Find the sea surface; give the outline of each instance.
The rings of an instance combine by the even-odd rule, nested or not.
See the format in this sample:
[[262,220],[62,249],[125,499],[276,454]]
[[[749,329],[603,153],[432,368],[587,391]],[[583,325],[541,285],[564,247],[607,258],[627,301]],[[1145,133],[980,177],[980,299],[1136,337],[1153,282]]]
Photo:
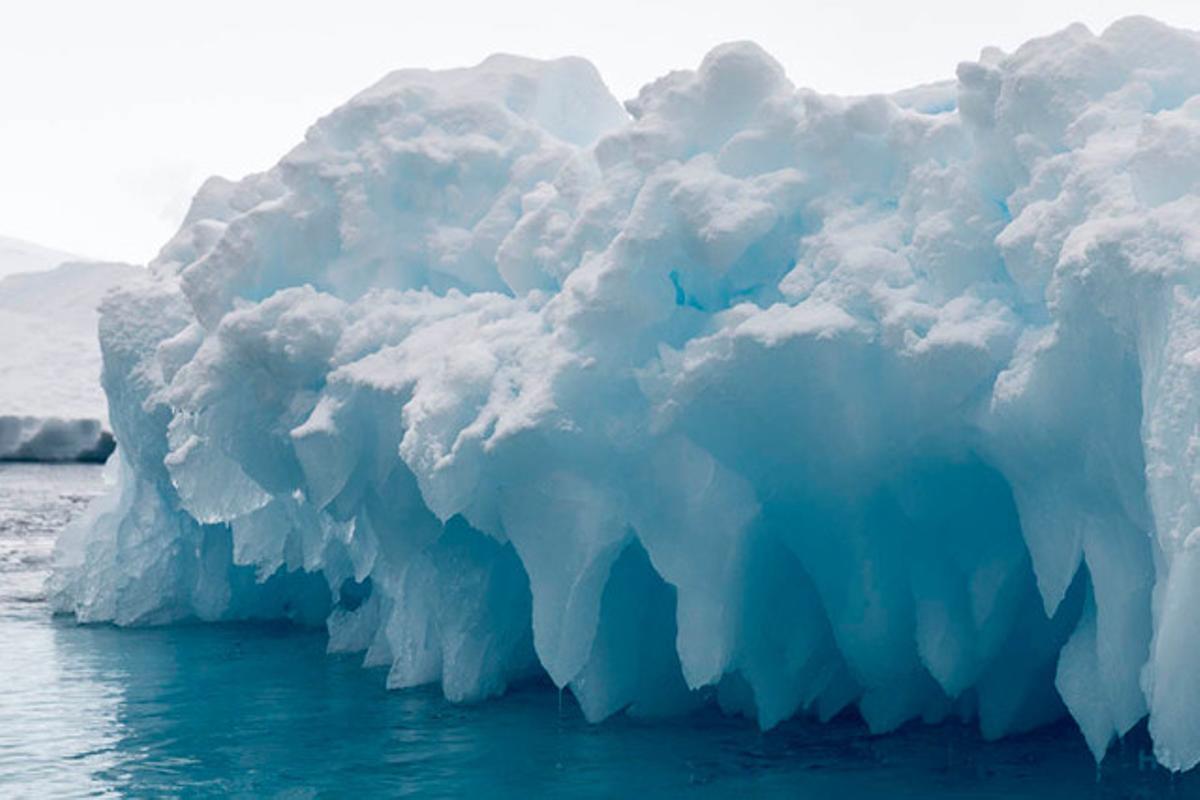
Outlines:
[[606,797],[981,798],[1200,798],[1200,776],[1174,776],[1154,765],[1144,730],[1135,731],[1097,768],[1074,727],[1067,723],[997,743],[984,743],[970,725],[910,726],[889,736],[871,737],[851,713],[825,725],[798,720],[762,734],[753,724],[709,710],[671,721],[646,722],[620,717],[599,725],[587,725],[569,696],[542,685],[525,687],[497,700],[470,706],[449,705],[435,689],[386,692],[383,671],[362,669],[355,657],[326,656],[323,632],[271,625],[192,625],[135,629],[80,625],[51,615],[42,590],[57,532],[102,490],[100,467],[0,464],[0,798],[117,797],[352,797]]

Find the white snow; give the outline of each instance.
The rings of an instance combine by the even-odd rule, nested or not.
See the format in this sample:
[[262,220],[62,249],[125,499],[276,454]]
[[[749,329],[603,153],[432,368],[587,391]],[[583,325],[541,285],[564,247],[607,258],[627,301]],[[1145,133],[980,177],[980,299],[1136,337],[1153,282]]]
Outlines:
[[[66,460],[92,457],[106,449],[105,440],[109,438],[105,395],[100,383],[101,361],[97,337],[98,303],[109,289],[138,278],[145,270],[128,265],[93,262],[67,262],[43,271],[15,273],[0,278],[0,341],[5,342],[0,354],[0,457],[36,460]],[[8,265],[0,260],[0,272]]]
[[83,260],[78,256],[44,247],[36,244],[8,237],[0,236],[0,278],[16,273],[37,272],[48,270],[65,262]]
[[452,700],[481,699],[537,669],[574,693],[588,715],[675,713],[709,697],[767,727],[798,712],[828,717],[852,703],[878,732],[914,719],[975,718],[986,736],[1004,736],[1070,713],[1097,756],[1147,714],[1160,761],[1176,770],[1200,763],[1200,562],[1194,546],[1200,511],[1200,39],[1144,18],[1129,18],[1096,36],[1081,25],[957,67],[955,80],[889,96],[838,98],[795,87],[771,57],[750,43],[731,44],[646,86],[622,111],[587,63],[495,57],[470,70],[396,72],[317,123],[276,168],[237,183],[210,180],[145,281],[108,297],[100,325],[106,387],[119,448],[120,487],[61,539],[53,590],[59,610],[120,624],[253,617],[326,618],[332,649],[365,651],[365,663],[390,665],[389,687],[439,682]]

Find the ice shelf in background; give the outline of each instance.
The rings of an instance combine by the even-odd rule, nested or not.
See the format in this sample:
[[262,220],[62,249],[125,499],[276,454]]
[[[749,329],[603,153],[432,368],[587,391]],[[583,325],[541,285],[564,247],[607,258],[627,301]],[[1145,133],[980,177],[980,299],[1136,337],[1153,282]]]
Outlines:
[[[51,266],[25,258],[13,260],[4,248],[8,240],[0,240],[0,341],[5,342],[0,351],[0,460],[55,461],[103,461],[113,449],[113,439],[108,427],[105,397],[100,382],[101,358],[97,335],[98,303],[110,288],[144,277],[144,269],[124,264],[70,261]],[[39,271],[4,275],[15,264],[20,267],[45,267]]]
[[37,244],[0,235],[0,279],[14,273],[44,272],[66,262],[86,260],[75,255],[45,247]]
[[1200,761],[1200,40],[1145,18],[1129,18],[1096,35],[1079,25],[958,67],[955,80],[889,96],[841,98],[796,88],[772,58],[751,43],[719,46],[699,66],[651,82],[622,110],[587,62],[493,57],[471,70],[396,72],[318,122],[276,168],[235,183],[213,178],[197,195],[184,225],[151,267],[156,279],[108,297],[99,324],[120,485],[61,538],[52,590],[58,610],[123,624],[271,616],[327,623],[331,650],[363,651],[366,664],[388,664],[391,687],[438,682],[451,700],[479,700],[537,671],[574,693],[590,720],[616,713],[667,714],[710,700],[769,727],[799,712],[826,718],[853,704],[876,732],[916,719],[972,718],[993,738],[1071,715],[1097,756],[1147,714],[1159,760],[1177,770]]

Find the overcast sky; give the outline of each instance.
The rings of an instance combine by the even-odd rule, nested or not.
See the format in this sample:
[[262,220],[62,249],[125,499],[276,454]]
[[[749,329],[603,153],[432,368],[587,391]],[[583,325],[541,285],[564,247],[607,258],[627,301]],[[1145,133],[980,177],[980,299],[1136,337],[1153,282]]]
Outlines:
[[891,90],[953,76],[955,65],[990,44],[1008,49],[1079,20],[1097,32],[1128,13],[1146,13],[1180,27],[1200,29],[1200,0],[1010,0],[978,4],[969,0],[835,0],[726,0],[718,4],[696,0],[509,0],[469,3],[441,0],[419,2],[271,0],[105,0],[40,0],[0,5],[0,233],[99,258],[146,262],[176,228],[195,189],[210,173],[233,177],[268,168],[300,138],[309,123],[392,69],[411,66],[443,67],[473,64],[496,50],[545,57],[573,54],[592,59],[618,98],[629,98],[644,83],[673,68],[694,67],[709,48],[725,40],[754,39],[780,59],[794,83],[829,92],[856,93]]

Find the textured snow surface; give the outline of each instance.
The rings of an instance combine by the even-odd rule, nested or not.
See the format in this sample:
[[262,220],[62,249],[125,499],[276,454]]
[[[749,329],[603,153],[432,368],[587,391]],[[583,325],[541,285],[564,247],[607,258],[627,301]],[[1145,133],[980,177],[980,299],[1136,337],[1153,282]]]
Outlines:
[[958,66],[956,80],[883,97],[837,98],[795,88],[772,58],[750,43],[717,47],[695,71],[671,72],[620,109],[587,63],[495,57],[470,70],[396,72],[317,123],[276,168],[236,183],[212,179],[153,266],[156,280],[109,297],[102,310],[103,379],[119,444],[118,487],[61,540],[53,589],[60,610],[117,623],[280,616],[328,622],[330,646],[390,667],[390,687],[438,682],[452,700],[483,699],[538,671],[575,693],[588,716],[668,713],[713,700],[768,727],[798,712],[827,717],[853,704],[875,730],[962,715],[997,737],[1070,713],[1097,755],[1147,714],[1160,761],[1179,770],[1200,759],[1200,39],[1145,19],[1124,19],[1097,37],[1081,26]]
[[[0,276],[0,429],[0,459],[45,460],[95,460],[113,449],[107,421],[105,396],[100,383],[101,357],[97,336],[98,304],[111,287],[146,279],[144,269],[124,264],[93,262],[69,262],[41,271]],[[0,274],[5,270],[4,240],[0,240]]]

